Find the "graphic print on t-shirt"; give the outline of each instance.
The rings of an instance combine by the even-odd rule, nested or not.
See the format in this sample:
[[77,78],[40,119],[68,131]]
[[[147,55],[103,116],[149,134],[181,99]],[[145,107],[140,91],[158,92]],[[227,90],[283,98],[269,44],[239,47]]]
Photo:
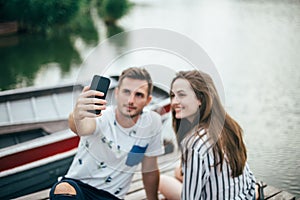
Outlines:
[[129,166],[133,166],[139,164],[142,160],[144,156],[144,154],[148,146],[148,143],[145,147],[137,146],[139,145],[134,145],[128,154],[127,160],[126,161],[126,165]]

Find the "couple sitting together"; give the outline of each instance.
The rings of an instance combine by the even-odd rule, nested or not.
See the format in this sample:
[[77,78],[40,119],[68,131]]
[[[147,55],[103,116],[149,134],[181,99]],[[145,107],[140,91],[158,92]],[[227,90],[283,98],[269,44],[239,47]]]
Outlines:
[[[150,74],[143,68],[132,67],[124,70],[119,78],[119,82],[114,91],[114,95],[116,102],[116,106],[107,106],[107,100],[92,97],[105,95],[101,92],[93,90],[86,86],[78,98],[73,111],[69,117],[69,125],[72,131],[81,137],[76,155],[66,175],[50,189],[50,199],[56,200],[61,199],[123,199],[128,191],[133,176],[137,167],[141,162],[142,177],[147,199],[152,200],[158,199],[158,190],[167,199],[171,200],[176,199],[192,200],[197,199],[262,199],[263,196],[247,163],[247,156],[246,149],[242,136],[242,130],[238,123],[229,116],[224,109],[212,79],[207,73],[196,70],[178,72],[176,76],[171,82],[170,95],[173,128],[180,144],[182,156],[181,165],[175,169],[176,177],[160,176],[157,160],[157,156],[162,155],[164,151],[161,134],[162,123],[159,115],[153,111],[143,109],[151,102],[153,86]],[[91,113],[90,110],[101,110],[100,114]]]

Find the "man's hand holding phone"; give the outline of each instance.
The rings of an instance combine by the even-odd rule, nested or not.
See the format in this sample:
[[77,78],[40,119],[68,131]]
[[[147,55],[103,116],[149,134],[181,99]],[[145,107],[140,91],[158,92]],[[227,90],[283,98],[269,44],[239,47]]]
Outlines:
[[93,90],[90,89],[90,86],[86,86],[82,91],[82,92],[77,100],[73,113],[75,121],[76,120],[81,120],[85,118],[94,118],[100,116],[101,116],[101,110],[105,110],[106,108],[107,101],[98,97],[104,97],[104,93],[99,91]]
[[79,96],[73,111],[69,119],[69,125],[72,131],[80,135],[86,135],[91,134],[95,130],[96,124],[94,118],[101,116],[101,110],[105,110],[107,102],[105,99],[109,86],[110,80],[107,78],[95,75],[90,86],[87,86],[83,88],[82,92]]

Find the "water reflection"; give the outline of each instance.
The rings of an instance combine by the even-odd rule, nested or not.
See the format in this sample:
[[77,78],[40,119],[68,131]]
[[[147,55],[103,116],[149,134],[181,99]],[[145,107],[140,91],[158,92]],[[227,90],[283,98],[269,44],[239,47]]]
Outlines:
[[[0,80],[0,86],[1,90],[10,89],[16,87],[32,85],[36,74],[42,66],[48,63],[58,63],[63,74],[70,70],[70,67],[73,63],[80,64],[81,60],[78,53],[74,48],[70,36],[65,34],[63,35],[53,36],[48,38],[44,36],[36,35],[26,35],[6,37],[1,37],[0,44],[1,65],[2,76]],[[4,47],[7,40],[13,41],[14,45]]]
[[58,68],[62,77],[69,72],[72,66],[80,66],[82,60],[80,54],[74,46],[74,42],[78,37],[88,45],[95,46],[99,40],[98,33],[94,26],[92,19],[89,15],[84,16],[85,12],[81,11],[70,24],[60,30],[55,29],[49,31],[48,34],[21,34],[9,36],[0,36],[0,51],[1,67],[0,90],[4,90],[9,89],[34,85],[35,78],[39,70],[44,70],[50,66]]
[[90,14],[90,8],[87,6],[90,4],[86,4],[88,5],[81,7],[79,13],[75,18],[68,26],[72,28],[72,31],[69,31],[72,35],[73,36],[79,37],[88,44],[91,45],[95,45],[100,39],[98,33],[96,29],[92,18]]
[[[34,35],[30,34],[22,34],[10,36],[0,36],[0,57],[1,61],[0,90],[4,90],[35,85],[36,83],[46,84],[54,84],[57,82],[70,72],[73,66],[79,68],[82,61],[88,53],[83,51],[90,51],[100,40],[100,38],[105,39],[124,31],[123,27],[117,24],[110,24],[106,26],[104,24],[97,14],[93,16],[87,8],[83,7],[79,12],[79,14],[74,18],[70,24],[60,30],[54,29],[48,31],[48,34],[38,34]],[[112,46],[116,47],[116,49],[121,48],[126,45],[126,40],[114,40]],[[42,83],[41,76],[48,73],[48,71],[52,71],[54,75],[44,78],[48,79]],[[77,45],[79,40],[82,45]]]

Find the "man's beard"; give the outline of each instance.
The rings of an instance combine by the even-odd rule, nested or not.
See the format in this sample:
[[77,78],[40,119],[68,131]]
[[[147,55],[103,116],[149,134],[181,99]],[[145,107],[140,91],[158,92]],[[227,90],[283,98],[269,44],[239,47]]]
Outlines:
[[[135,112],[132,114],[129,112],[127,108],[126,109],[125,113],[124,111],[123,113],[121,108],[120,112],[124,117],[131,118],[131,119],[139,116],[143,111],[142,110],[137,112]],[[123,106],[126,107],[128,107],[128,105]],[[135,109],[134,111],[136,111]]]
[[124,116],[128,118],[134,118],[138,116],[143,112],[141,111],[139,112],[137,112],[133,114],[125,114],[123,113]]

